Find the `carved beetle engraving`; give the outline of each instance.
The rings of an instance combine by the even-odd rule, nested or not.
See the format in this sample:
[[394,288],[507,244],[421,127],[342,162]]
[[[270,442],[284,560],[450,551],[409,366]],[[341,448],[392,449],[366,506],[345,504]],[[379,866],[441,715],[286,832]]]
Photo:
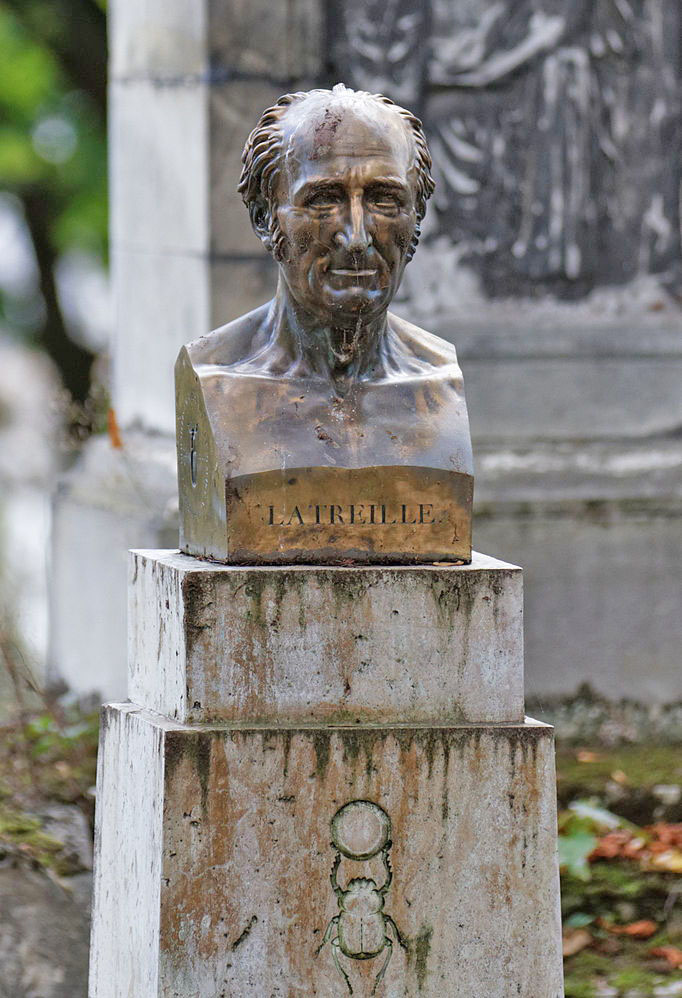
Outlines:
[[[330,878],[331,884],[338,901],[339,911],[330,921],[316,955],[330,941],[335,965],[347,985],[349,993],[354,994],[351,980],[340,960],[341,956],[354,960],[365,960],[374,958],[385,952],[385,957],[377,973],[371,994],[375,995],[388,967],[393,951],[392,931],[401,947],[408,948],[393,918],[384,911],[385,898],[393,878],[389,855],[392,844],[390,818],[382,808],[370,801],[356,800],[346,803],[336,814],[331,822],[332,844],[336,851]],[[368,860],[381,853],[385,874],[384,883],[380,888],[374,879],[366,877],[353,877],[343,889],[338,882],[338,873],[343,857],[357,862]]]

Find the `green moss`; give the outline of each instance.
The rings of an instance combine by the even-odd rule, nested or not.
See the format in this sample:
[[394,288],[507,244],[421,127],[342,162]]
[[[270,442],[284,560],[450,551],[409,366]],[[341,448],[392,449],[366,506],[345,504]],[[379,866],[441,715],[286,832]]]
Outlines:
[[652,990],[660,981],[660,975],[650,973],[645,970],[636,967],[621,971],[609,977],[609,983],[621,991],[636,990],[642,991],[646,995],[653,994]]
[[596,993],[594,984],[590,980],[586,980],[580,975],[568,974],[565,979],[565,998],[595,998]]
[[621,953],[606,955],[590,949],[585,950],[566,961],[565,988],[565,998],[595,998],[599,994],[598,983],[607,982],[610,987],[618,990],[619,994],[624,996],[631,992],[638,992],[649,997],[654,995],[654,989],[663,982],[670,983],[680,979],[680,974],[662,975],[646,968],[647,954],[652,945],[651,941],[641,942],[629,941],[623,945]]
[[594,754],[594,762],[580,762],[576,750],[557,748],[557,771],[559,790],[563,797],[569,788],[577,787],[580,796],[599,794],[604,790],[605,784],[612,779],[612,773],[624,773],[627,787],[650,788],[658,784],[682,784],[682,753],[680,746],[641,744],[609,749],[598,749]]
[[562,891],[561,900],[564,919],[582,916],[618,921],[617,913],[624,904],[631,906],[636,913],[632,919],[651,919],[661,925],[667,900],[680,878],[672,874],[643,872],[636,863],[628,862],[601,861],[590,865],[591,878],[588,883],[564,872],[562,876]]
[[63,844],[43,831],[40,819],[12,809],[1,807],[0,812],[0,859],[9,855],[25,859],[43,868],[49,869],[60,875],[67,875],[74,872],[72,863],[65,857]]
[[430,944],[433,931],[430,927],[424,926],[420,931],[415,939],[414,948],[415,969],[419,991],[422,991],[426,981],[428,969],[427,967],[430,950]]

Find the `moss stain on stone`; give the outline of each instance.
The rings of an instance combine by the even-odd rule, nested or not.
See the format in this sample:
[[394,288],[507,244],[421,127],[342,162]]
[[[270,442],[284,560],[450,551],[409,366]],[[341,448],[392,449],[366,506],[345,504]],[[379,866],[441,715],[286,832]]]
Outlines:
[[248,607],[245,615],[248,620],[252,622],[260,628],[267,628],[267,624],[263,612],[263,592],[266,580],[263,573],[252,572],[244,591],[249,600]]
[[285,778],[288,776],[292,737],[292,733],[289,729],[282,732],[283,738],[283,774]]
[[197,774],[201,790],[201,803],[203,814],[207,812],[213,735],[209,732],[192,732],[184,730],[180,732],[168,732],[166,736],[165,767],[167,781],[172,781],[175,772],[181,761],[186,758],[190,760]]
[[355,572],[339,572],[334,576],[333,592],[337,606],[341,603],[347,603],[355,601],[363,596],[367,589],[371,587],[372,583],[365,576]]
[[316,758],[316,775],[319,780],[323,780],[326,775],[329,763],[330,755],[330,742],[331,732],[317,730],[312,733],[313,746]]
[[357,732],[353,730],[347,730],[339,732],[343,746],[343,760],[345,764],[350,761],[353,766],[356,764],[362,750],[362,743],[369,737],[371,737],[371,732],[368,730]]
[[442,787],[441,812],[442,819],[444,823],[449,819],[449,790],[448,783],[450,755],[450,744],[443,743],[443,764]]
[[428,972],[428,959],[430,952],[430,945],[433,932],[432,928],[427,926],[423,926],[417,935],[414,942],[414,960],[418,989],[421,992],[425,986]]

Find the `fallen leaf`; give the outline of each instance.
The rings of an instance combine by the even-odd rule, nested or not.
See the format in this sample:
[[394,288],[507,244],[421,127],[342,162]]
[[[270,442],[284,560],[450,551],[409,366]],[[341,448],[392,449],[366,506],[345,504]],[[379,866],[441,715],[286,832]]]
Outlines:
[[638,939],[647,939],[654,935],[658,930],[657,924],[650,920],[642,920],[622,926],[610,923],[603,919],[598,919],[599,926],[614,935],[623,936]]
[[650,955],[654,957],[660,957],[664,958],[669,966],[674,969],[682,968],[682,951],[676,947],[670,946],[661,946],[650,950]]
[[599,754],[592,751],[585,750],[581,750],[577,752],[577,761],[580,763],[592,763],[600,761],[601,757]]
[[662,843],[669,846],[676,846],[682,849],[682,824],[678,823],[672,823],[658,822],[646,829]]
[[618,938],[607,938],[603,939],[595,940],[593,948],[597,952],[605,955],[612,956],[620,954],[623,949],[623,944]]
[[608,833],[600,838],[595,848],[589,857],[590,861],[594,861],[598,859],[610,859],[621,857],[625,849],[630,843],[632,839],[632,834],[628,831],[619,830]]
[[585,929],[579,928],[577,929],[568,929],[564,931],[563,938],[563,957],[569,957],[575,955],[592,944],[593,938],[591,934]]
[[107,423],[108,433],[111,445],[115,449],[120,449],[124,446],[122,440],[115,411],[113,408],[109,408],[107,415]]
[[621,770],[616,770],[611,773],[611,779],[615,782],[620,785],[625,785],[628,781],[627,775]]
[[651,861],[651,865],[656,869],[674,873],[682,873],[682,852],[677,849],[670,849],[652,856]]

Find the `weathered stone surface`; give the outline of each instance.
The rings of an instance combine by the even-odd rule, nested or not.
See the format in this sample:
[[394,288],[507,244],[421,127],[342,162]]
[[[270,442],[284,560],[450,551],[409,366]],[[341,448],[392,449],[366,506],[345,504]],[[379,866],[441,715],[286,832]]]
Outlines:
[[105,436],[92,437],[77,463],[63,479],[53,502],[50,600],[51,620],[47,682],[67,684],[77,695],[97,693],[103,699],[122,699],[127,695],[126,657],[127,549],[131,543],[165,545],[177,544],[177,495],[174,441],[170,438],[128,432],[123,450],[115,450]]
[[[97,874],[90,997],[239,998],[269,995],[336,997],[349,992],[333,958],[340,908],[329,881],[336,854],[331,837],[345,849],[337,870],[339,888],[348,892],[351,879],[362,875],[384,890],[384,913],[393,919],[407,948],[401,948],[391,926],[381,919],[378,928],[394,940],[372,959],[339,958],[357,994],[368,996],[388,953],[391,957],[377,995],[399,998],[560,998],[562,992],[552,730],[539,724],[448,728],[188,729],[126,704],[106,710],[98,830],[101,853]],[[387,818],[390,824],[391,883],[381,853],[366,861],[352,858],[377,848]],[[332,818],[351,800],[364,822],[333,831]],[[359,932],[357,922],[346,918],[339,928],[348,950]],[[365,939],[377,923],[364,921]]]
[[679,567],[682,554],[682,501],[625,500],[600,502],[490,503],[488,516],[477,521],[477,538],[511,559],[523,555],[526,586],[526,691],[539,697],[573,693],[582,682],[612,700],[631,699],[646,703],[667,703],[680,701],[680,648],[682,641],[682,620],[679,610]]
[[211,75],[219,81],[224,76],[237,74],[264,77],[276,80],[282,85],[302,74],[319,72],[323,57],[322,34],[322,5],[320,0],[199,0],[147,0],[142,4],[115,0],[110,6],[111,70],[114,77],[144,76],[163,79],[194,75]]
[[523,673],[522,570],[477,553],[470,566],[401,568],[250,568],[218,566],[171,551],[138,551],[131,554],[129,602],[129,697],[136,703],[184,721],[201,722],[224,720],[257,723],[377,723],[446,724],[474,721],[515,722],[523,719]]
[[0,876],[0,998],[87,998],[89,916],[88,907],[91,879],[89,873],[70,878],[66,887],[56,883],[41,871],[3,865]]
[[128,707],[118,711],[105,708],[102,713],[98,761],[95,842],[96,859],[93,898],[93,925],[91,941],[89,998],[118,998],[126,994],[141,998],[172,993],[159,991],[159,905],[162,869],[163,826],[164,725],[150,723]]
[[615,440],[636,441],[657,435],[673,435],[682,424],[682,344],[678,321],[639,327],[625,321],[584,327],[579,324],[547,324],[532,318],[528,325],[452,323],[438,327],[438,334],[456,343],[466,378],[467,392],[475,451],[488,440],[518,444],[549,439],[555,442],[605,440],[613,450]]
[[[226,317],[232,318],[261,304],[272,292],[275,282],[269,259],[228,260],[183,253],[177,254],[158,251],[141,251],[112,248],[112,268],[116,284],[126,291],[118,300],[119,347],[114,366],[114,386],[119,420],[123,427],[141,426],[153,432],[175,433],[175,408],[172,369],[178,350],[188,335],[200,335]],[[159,325],[159,307],[164,306],[164,323]]]
[[207,138],[208,120],[208,86],[201,82],[165,86],[148,79],[113,83],[110,91],[111,143],[110,175],[112,204],[111,219],[111,244],[118,249],[157,251],[190,255],[205,252],[209,241],[208,195],[210,146]]

